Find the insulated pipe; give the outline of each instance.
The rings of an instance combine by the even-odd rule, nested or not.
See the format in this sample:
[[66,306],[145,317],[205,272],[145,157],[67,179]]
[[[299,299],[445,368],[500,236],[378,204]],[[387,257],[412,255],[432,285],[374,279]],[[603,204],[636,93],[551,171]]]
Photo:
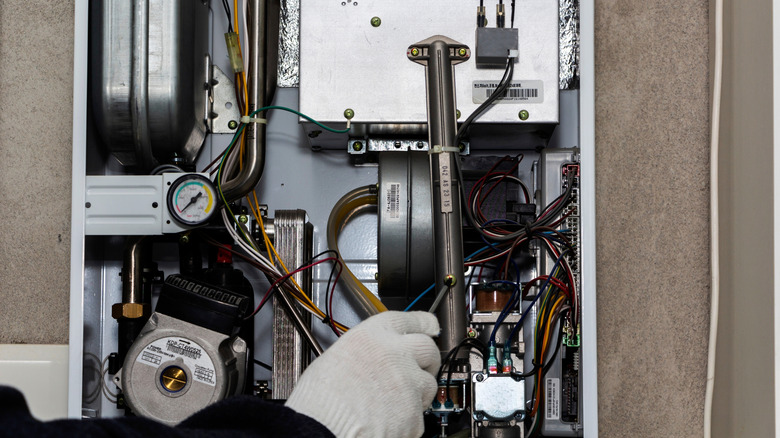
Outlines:
[[[248,83],[248,109],[250,114],[262,106],[266,93],[266,66],[267,62],[266,49],[266,0],[248,0],[248,15],[249,37],[248,54],[249,58]],[[242,197],[257,187],[263,171],[265,158],[264,154],[265,124],[251,123],[245,128],[246,150],[246,157],[243,167],[235,178],[225,182],[222,186],[222,191],[228,202]]]
[[440,351],[443,356],[456,347],[466,337],[465,283],[463,261],[462,220],[459,194],[460,190],[457,173],[453,172],[455,160],[459,159],[457,148],[457,124],[454,75],[454,65],[467,60],[470,53],[468,47],[442,36],[435,36],[409,47],[407,53],[410,60],[426,66],[427,110],[431,150],[430,159],[433,218],[435,290],[440,291],[448,289],[435,312],[442,330],[438,339]]

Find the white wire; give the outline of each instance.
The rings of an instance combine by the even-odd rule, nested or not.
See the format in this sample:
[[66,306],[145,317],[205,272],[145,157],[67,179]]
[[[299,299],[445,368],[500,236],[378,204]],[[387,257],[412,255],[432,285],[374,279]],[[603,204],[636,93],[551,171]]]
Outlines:
[[242,3],[243,4],[242,11],[242,25],[243,25],[241,42],[242,41],[242,57],[243,63],[244,71],[248,76],[248,43],[249,45],[247,26],[248,4],[248,0],[243,0]]
[[720,114],[722,86],[723,56],[723,0],[715,0],[715,45],[711,117],[710,160],[710,209],[711,273],[711,296],[710,325],[704,415],[704,438],[711,438],[712,426],[712,416],[715,370],[718,323],[720,282],[719,273],[719,247],[718,162],[719,156]]

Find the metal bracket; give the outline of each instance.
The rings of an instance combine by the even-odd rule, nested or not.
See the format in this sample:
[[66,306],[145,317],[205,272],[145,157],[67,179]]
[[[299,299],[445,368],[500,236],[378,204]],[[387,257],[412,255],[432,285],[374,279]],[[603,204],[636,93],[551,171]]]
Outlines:
[[[407,139],[403,140],[368,138],[370,139],[348,139],[347,152],[352,155],[360,155],[372,152],[395,152],[416,151],[427,152],[430,148],[428,140],[411,140]],[[458,146],[461,150],[459,155],[470,155],[470,143],[467,141],[462,141]]]
[[238,122],[241,117],[235,95],[234,82],[216,65],[212,65],[208,85],[209,100],[208,125],[210,132],[219,134],[226,133],[234,133],[238,126]]

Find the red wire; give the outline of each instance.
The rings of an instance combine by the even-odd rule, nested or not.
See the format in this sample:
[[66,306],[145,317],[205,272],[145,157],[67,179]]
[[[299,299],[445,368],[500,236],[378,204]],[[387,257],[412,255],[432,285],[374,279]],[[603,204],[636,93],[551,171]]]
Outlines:
[[250,319],[254,317],[260,310],[264,305],[269,298],[274,289],[281,283],[285,281],[291,277],[295,274],[300,272],[311,268],[327,261],[338,261],[338,259],[334,257],[328,257],[313,263],[297,269],[281,277],[274,282],[269,288],[260,303],[251,315],[250,315],[245,319]]

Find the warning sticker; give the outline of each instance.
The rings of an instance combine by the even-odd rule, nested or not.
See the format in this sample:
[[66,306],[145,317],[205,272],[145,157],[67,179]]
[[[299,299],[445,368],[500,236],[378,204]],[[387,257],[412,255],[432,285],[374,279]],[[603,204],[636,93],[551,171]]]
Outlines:
[[191,372],[193,380],[199,382],[212,386],[216,386],[216,374],[214,364],[209,356],[200,345],[193,341],[188,339],[175,337],[166,337],[157,340],[147,345],[137,357],[136,362],[157,368],[177,359],[181,359]]
[[546,407],[546,420],[560,420],[560,378],[547,378],[545,384],[546,389],[545,391],[546,399],[545,397]]
[[[521,81],[512,81],[503,95],[492,103],[541,103],[544,101],[543,90],[543,81],[539,80],[526,80]],[[499,81],[473,81],[472,94],[473,103],[480,104],[484,102],[494,93],[498,86]]]

